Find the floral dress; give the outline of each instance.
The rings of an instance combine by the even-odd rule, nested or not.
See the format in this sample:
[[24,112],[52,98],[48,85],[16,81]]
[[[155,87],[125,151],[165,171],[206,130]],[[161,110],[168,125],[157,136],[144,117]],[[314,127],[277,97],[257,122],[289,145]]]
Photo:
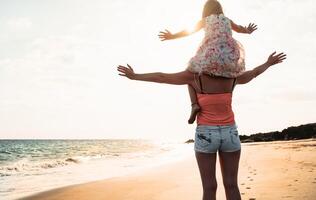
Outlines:
[[241,74],[245,71],[244,50],[242,45],[232,37],[232,32],[230,19],[229,19],[222,14],[218,15],[211,15],[205,18],[205,36],[195,56],[190,59],[187,70],[188,70],[194,73],[206,73],[212,75],[226,77],[230,78],[234,78]]

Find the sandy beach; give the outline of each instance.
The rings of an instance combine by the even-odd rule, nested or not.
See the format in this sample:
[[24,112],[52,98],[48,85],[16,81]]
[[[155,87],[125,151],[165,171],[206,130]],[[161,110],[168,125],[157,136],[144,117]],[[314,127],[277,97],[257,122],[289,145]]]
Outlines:
[[[312,200],[316,199],[316,140],[302,140],[298,141],[273,142],[261,143],[253,143],[243,144],[242,149],[242,154],[240,166],[239,181],[240,190],[242,194],[242,199],[253,200],[258,200],[301,199]],[[92,199],[123,200],[174,200],[178,199],[187,200],[200,200],[202,195],[202,188],[199,173],[194,155],[193,153],[183,160],[163,165],[132,174],[124,177],[119,177],[61,188],[56,189],[40,193],[23,199],[53,200]],[[217,199],[221,200],[225,199],[224,191],[219,166],[217,166],[217,178],[218,184]]]

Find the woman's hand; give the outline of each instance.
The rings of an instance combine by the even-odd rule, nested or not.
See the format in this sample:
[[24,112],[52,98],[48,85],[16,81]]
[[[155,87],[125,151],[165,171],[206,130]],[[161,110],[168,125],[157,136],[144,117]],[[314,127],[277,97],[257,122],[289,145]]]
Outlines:
[[132,80],[134,80],[135,76],[135,74],[133,68],[128,64],[127,63],[127,67],[119,65],[117,68],[117,70],[121,73],[118,75],[123,76],[124,76]]
[[246,29],[248,34],[250,34],[256,30],[257,30],[257,25],[253,24],[255,23],[251,23],[248,25],[249,26],[244,28]]
[[160,40],[163,41],[168,40],[175,39],[174,36],[170,31],[166,30],[163,32],[164,31],[160,31],[158,37],[159,35]]
[[286,54],[282,53],[284,52],[277,54],[275,53],[277,52],[273,52],[268,58],[268,59],[265,64],[267,64],[269,66],[275,65],[276,64],[284,62],[282,61],[286,59]]

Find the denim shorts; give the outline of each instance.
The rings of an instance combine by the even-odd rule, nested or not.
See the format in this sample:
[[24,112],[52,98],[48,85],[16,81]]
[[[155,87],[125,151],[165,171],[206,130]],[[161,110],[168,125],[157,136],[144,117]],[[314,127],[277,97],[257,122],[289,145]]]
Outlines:
[[208,153],[216,153],[217,151],[224,152],[232,152],[237,151],[241,149],[241,145],[238,133],[237,126],[235,125],[224,125],[214,126],[202,125],[198,125],[196,129],[194,146],[194,150],[197,152]]

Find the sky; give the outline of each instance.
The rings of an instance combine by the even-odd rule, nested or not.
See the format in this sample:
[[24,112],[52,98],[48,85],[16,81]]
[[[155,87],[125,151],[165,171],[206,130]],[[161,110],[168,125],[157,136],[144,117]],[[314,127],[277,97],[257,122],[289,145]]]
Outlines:
[[[137,73],[154,72],[178,72],[185,69],[189,60],[195,53],[203,37],[203,30],[189,37],[171,41],[161,42],[157,36],[159,32],[165,29],[176,32],[186,28],[192,28],[201,17],[204,0],[132,0],[48,0],[38,1],[0,0],[0,139],[15,139],[19,138],[32,139],[84,139],[133,138],[140,139],[185,140],[194,137],[195,125],[187,125],[190,109],[190,102],[186,86],[177,86],[133,81],[117,76],[116,65],[129,63]],[[234,92],[233,108],[240,135],[279,130],[289,127],[316,121],[316,26],[316,3],[312,0],[268,0],[264,1],[244,0],[221,0],[225,15],[241,26],[253,22],[258,25],[258,30],[250,35],[234,33],[234,38],[243,44],[246,54],[246,68],[251,69],[263,63],[273,51],[284,51],[289,58],[283,63],[273,67],[247,85],[237,86]]]

